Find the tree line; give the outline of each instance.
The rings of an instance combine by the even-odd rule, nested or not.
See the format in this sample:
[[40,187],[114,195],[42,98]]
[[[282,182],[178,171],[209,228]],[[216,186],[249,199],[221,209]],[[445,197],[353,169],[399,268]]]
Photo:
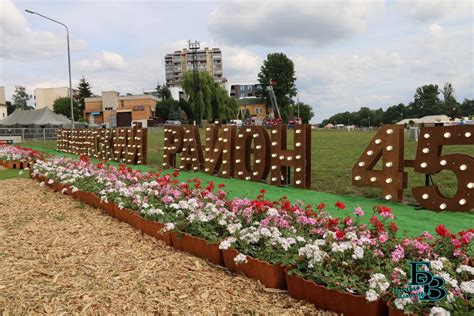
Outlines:
[[456,100],[454,93],[454,89],[451,83],[446,83],[441,91],[438,85],[434,84],[425,85],[417,88],[413,100],[407,105],[401,103],[397,105],[393,105],[384,110],[381,108],[373,110],[367,107],[361,107],[359,111],[353,112],[348,111],[336,114],[327,119],[322,122],[323,126],[329,123],[336,124],[353,125],[366,127],[371,126],[378,126],[382,124],[394,124],[404,119],[419,118],[430,115],[445,115],[452,119],[467,117],[472,117],[474,114],[474,100],[467,98],[461,103]]

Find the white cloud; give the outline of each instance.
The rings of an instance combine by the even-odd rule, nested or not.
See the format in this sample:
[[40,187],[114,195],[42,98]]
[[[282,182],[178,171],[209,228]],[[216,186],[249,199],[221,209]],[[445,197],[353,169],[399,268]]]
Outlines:
[[361,2],[357,0],[333,1],[294,1],[290,0],[278,1],[264,0],[264,1],[219,2],[218,6],[210,15],[208,21],[208,28],[210,32],[218,41],[230,44],[273,46],[310,45],[320,46],[344,38],[348,38],[364,30],[370,18],[383,7],[383,0],[378,0]]
[[427,22],[439,20],[448,17],[459,17],[471,14],[472,16],[472,0],[395,0],[395,6],[401,14],[409,17],[421,22]]
[[[65,32],[59,33],[34,31],[29,28],[27,21],[24,15],[15,5],[11,0],[0,0],[0,57],[6,59],[24,61],[31,61],[58,56],[66,54],[66,37]],[[71,47],[75,49],[83,49],[87,45],[82,41],[75,40],[71,42]]]
[[[374,108],[385,107],[402,102],[406,104],[412,100],[416,88],[421,85],[435,83],[441,87],[447,82],[451,82],[457,91],[466,94],[472,98],[473,76],[473,65],[471,51],[471,30],[462,27],[446,29],[436,24],[427,25],[421,34],[407,38],[402,44],[396,43],[383,49],[362,49],[350,52],[338,52],[315,58],[304,55],[293,56],[298,78],[297,82],[300,100],[314,105],[316,115],[315,122],[339,112],[357,110],[362,106],[368,106]],[[457,96],[461,102],[463,97]]]
[[127,64],[122,56],[114,52],[102,51],[102,52],[90,58],[82,60],[78,62],[78,70],[81,71],[101,72],[106,71],[111,71],[120,70],[126,68]]

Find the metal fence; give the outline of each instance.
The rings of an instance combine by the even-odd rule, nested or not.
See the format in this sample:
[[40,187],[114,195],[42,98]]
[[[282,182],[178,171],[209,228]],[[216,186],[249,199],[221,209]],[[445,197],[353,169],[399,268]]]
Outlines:
[[22,141],[27,140],[49,140],[57,138],[57,132],[59,128],[52,127],[50,128],[0,128],[0,138],[5,136],[10,137],[21,137]]

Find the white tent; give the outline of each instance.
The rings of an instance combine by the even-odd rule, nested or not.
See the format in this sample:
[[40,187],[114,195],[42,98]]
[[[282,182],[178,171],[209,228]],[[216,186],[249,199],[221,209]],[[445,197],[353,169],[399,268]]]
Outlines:
[[56,127],[62,126],[71,125],[71,120],[63,115],[57,114],[52,112],[49,108],[45,107],[38,110],[28,110],[16,109],[11,115],[4,119],[0,121],[0,126],[58,126]]

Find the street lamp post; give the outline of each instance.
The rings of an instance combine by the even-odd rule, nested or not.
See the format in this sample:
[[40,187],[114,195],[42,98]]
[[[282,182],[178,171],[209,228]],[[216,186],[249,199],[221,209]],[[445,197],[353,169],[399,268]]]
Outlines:
[[76,128],[75,127],[74,117],[73,98],[72,86],[71,73],[70,49],[69,33],[68,28],[65,24],[53,19],[36,12],[29,10],[24,10],[27,12],[34,15],[37,15],[53,22],[57,23],[61,25],[66,29],[67,37],[67,46],[68,60],[69,82],[69,91],[70,103],[71,115],[72,129]]

